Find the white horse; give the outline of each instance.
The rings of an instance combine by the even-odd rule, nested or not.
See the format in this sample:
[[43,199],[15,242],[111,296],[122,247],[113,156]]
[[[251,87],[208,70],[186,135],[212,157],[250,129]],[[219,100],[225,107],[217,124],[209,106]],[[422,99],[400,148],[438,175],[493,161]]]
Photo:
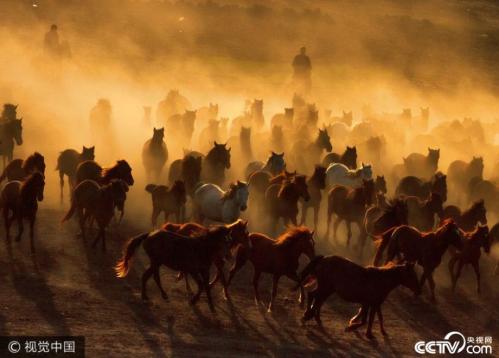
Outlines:
[[219,186],[210,183],[201,185],[198,189],[195,190],[193,201],[193,211],[194,217],[198,222],[203,223],[204,219],[208,219],[214,221],[226,223],[231,223],[239,219],[241,212],[246,210],[249,193],[247,183],[239,181],[232,183],[227,191],[224,192]]
[[327,168],[326,173],[326,179],[327,187],[331,187],[335,185],[341,185],[354,188],[361,186],[364,180],[372,179],[372,169],[371,165],[365,165],[363,162],[361,168],[354,170],[349,170],[348,167],[340,163],[333,163]]

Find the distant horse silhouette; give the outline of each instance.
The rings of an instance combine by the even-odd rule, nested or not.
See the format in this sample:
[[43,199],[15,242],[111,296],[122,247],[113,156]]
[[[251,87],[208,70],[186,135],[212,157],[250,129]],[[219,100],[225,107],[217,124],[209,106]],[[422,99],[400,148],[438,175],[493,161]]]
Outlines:
[[410,226],[401,226],[392,231],[392,235],[383,235],[381,239],[377,242],[378,246],[374,262],[379,263],[384,248],[388,246],[386,262],[392,261],[396,257],[403,255],[405,261],[417,263],[424,268],[420,283],[422,287],[427,279],[431,292],[431,300],[435,300],[433,272],[440,264],[443,255],[451,245],[461,250],[462,245],[462,233],[453,220],[447,220],[436,230],[431,232],[423,233]]
[[20,159],[15,159],[10,162],[5,168],[0,178],[1,183],[5,178],[8,181],[17,180],[22,181],[29,175],[35,172],[39,172],[45,174],[46,164],[45,166],[44,156],[37,152],[35,152],[24,160]]
[[[456,196],[460,193],[465,193],[471,180],[476,177],[483,178],[484,163],[482,157],[473,157],[471,161],[467,163],[461,160],[457,160],[452,162],[449,166],[447,173],[449,181],[452,191]],[[463,200],[467,197],[461,195],[459,199]]]
[[272,151],[266,162],[267,163],[259,162],[260,161],[250,162],[245,169],[245,177],[249,180],[252,175],[257,172],[265,172],[272,176],[274,176],[280,173],[286,169],[286,163],[284,159],[284,153],[277,153]]
[[178,143],[189,144],[193,135],[195,127],[196,115],[196,111],[186,110],[184,114],[174,114],[169,117],[165,124],[166,131],[170,136],[173,139]]
[[153,127],[153,137],[146,142],[143,147],[142,154],[142,159],[145,170],[148,177],[153,177],[157,180],[159,180],[163,168],[168,159],[168,151],[166,145],[164,141],[164,128],[157,129]]
[[252,160],[253,160],[253,152],[251,142],[251,127],[246,127],[242,126],[241,129],[239,137],[239,142],[240,146],[239,150],[240,152],[240,157],[244,162],[248,162]]
[[134,183],[134,179],[132,175],[132,169],[126,160],[118,160],[114,166],[107,168],[102,168],[99,164],[92,160],[88,160],[78,164],[76,172],[76,183],[80,183],[84,180],[93,180],[101,184],[107,184],[113,179],[122,179],[127,185],[132,186]]
[[342,221],[346,221],[347,229],[347,246],[349,246],[352,234],[351,227],[352,222],[357,223],[360,231],[360,247],[363,248],[365,239],[364,227],[363,222],[366,210],[374,201],[375,192],[374,191],[374,183],[371,178],[370,180],[364,180],[362,186],[355,188],[351,188],[344,186],[335,186],[329,191],[328,196],[327,225],[326,237],[329,237],[329,232],[333,214],[337,215],[337,219],[334,223],[333,228],[333,238],[337,241],[337,228]]
[[[18,224],[18,233],[16,237],[16,241],[20,241],[24,230],[23,220],[26,219],[29,221],[30,229],[30,238],[31,252],[35,253],[34,240],[34,227],[38,206],[38,202],[43,200],[45,183],[43,174],[39,172],[34,172],[22,181],[10,181],[5,185],[0,194],[0,206],[3,211],[3,215],[6,234],[7,239],[9,239],[10,233],[10,227],[13,220],[17,220]],[[12,216],[9,215],[12,211]]]
[[443,215],[443,205],[440,195],[432,192],[427,199],[423,201],[414,196],[403,197],[403,199],[407,204],[409,212],[409,224],[421,231],[429,231],[433,229],[435,222],[435,215],[438,215],[441,219]]
[[483,199],[473,203],[468,209],[463,212],[456,206],[452,205],[446,206],[443,211],[442,220],[449,219],[453,219],[459,227],[461,229],[465,231],[471,231],[475,228],[478,223],[487,224],[486,210]]
[[484,200],[488,210],[496,214],[499,214],[499,182],[495,182],[490,180],[485,180],[479,177],[474,177],[469,182],[467,191],[468,193],[468,200],[473,201]]
[[[292,280],[298,282],[297,270],[299,265],[299,259],[302,254],[306,255],[311,261],[315,256],[315,243],[313,238],[314,232],[305,227],[294,227],[287,230],[275,240],[261,233],[251,233],[249,236],[250,243],[248,247],[242,247],[236,252],[235,263],[230,273],[227,285],[228,287],[234,276],[248,260],[252,263],[254,268],[253,283],[256,305],[261,304],[258,286],[260,277],[262,273],[268,273],[273,275],[273,283],[271,297],[268,307],[268,311],[271,311],[277,293],[278,283],[281,276],[286,276]],[[299,300],[301,304],[304,298],[302,288]]]
[[327,129],[319,129],[318,135],[314,141],[310,143],[305,140],[299,140],[293,145],[292,149],[292,153],[294,158],[295,166],[299,171],[307,173],[313,170],[313,161],[311,165],[309,161],[322,157],[322,154],[324,150],[328,152],[332,152],[332,147],[329,134],[328,135]]
[[308,264],[300,274],[300,283],[312,292],[308,292],[307,309],[302,318],[303,322],[315,318],[318,325],[322,327],[320,312],[322,306],[328,297],[334,293],[347,301],[361,304],[361,309],[350,321],[346,329],[349,332],[362,326],[366,323],[369,315],[366,337],[373,338],[372,327],[376,313],[380,326],[380,330],[383,335],[387,334],[384,328],[381,306],[390,292],[399,285],[411,289],[416,296],[422,292],[412,262],[401,265],[390,264],[383,267],[363,267],[351,261],[339,256],[318,256]]
[[194,304],[198,301],[202,291],[206,292],[210,309],[214,310],[211,295],[209,280],[209,271],[212,264],[217,257],[224,256],[231,242],[230,229],[225,226],[219,226],[209,229],[207,233],[197,237],[189,237],[165,230],[159,230],[139,235],[129,240],[123,251],[123,257],[117,264],[115,268],[118,277],[125,277],[129,270],[129,262],[141,243],[150,260],[150,265],[142,276],[142,299],[147,300],[146,285],[152,275],[164,299],[169,298],[160,283],[159,266],[164,265],[174,270],[183,272],[192,276],[198,284],[198,292],[191,298],[190,303]]
[[[463,247],[460,251],[454,250],[450,250],[452,258],[449,261],[448,266],[451,277],[453,291],[455,290],[457,282],[461,274],[461,271],[464,265],[471,264],[475,272],[477,283],[477,293],[480,294],[481,287],[480,286],[480,276],[479,261],[481,254],[481,248],[483,248],[485,253],[489,254],[490,250],[489,230],[488,226],[477,225],[474,231],[464,233]],[[456,263],[457,265],[457,269],[455,269]]]
[[314,230],[317,230],[318,226],[318,222],[320,209],[320,205],[322,198],[322,190],[324,190],[326,186],[326,168],[321,166],[316,166],[313,174],[307,181],[308,190],[310,195],[310,200],[302,203],[302,212],[301,225],[305,224],[308,209],[312,208],[314,212]]
[[404,159],[405,174],[410,176],[411,175],[425,178],[429,178],[435,174],[438,169],[438,165],[440,154],[440,150],[428,148],[428,154],[425,156],[419,153],[413,153]]
[[326,178],[327,187],[330,188],[336,185],[341,185],[351,187],[357,187],[361,186],[364,180],[368,180],[372,178],[372,169],[370,165],[365,165],[363,162],[361,168],[354,170],[349,170],[347,166],[339,163],[335,163],[330,165],[326,171],[327,180]]
[[204,219],[207,219],[219,222],[227,223],[231,223],[239,219],[241,212],[246,210],[249,193],[247,183],[238,181],[230,185],[228,190],[224,192],[219,186],[210,183],[201,185],[194,193],[193,204],[193,214],[199,223],[203,223]]
[[447,176],[441,173],[436,173],[429,181],[425,181],[421,179],[414,176],[408,176],[401,179],[396,188],[396,196],[404,195],[411,196],[416,196],[422,200],[426,200],[432,192],[439,194],[444,202],[447,200]]
[[183,159],[179,159],[174,161],[170,166],[168,177],[169,177],[169,183],[172,184],[176,181],[179,180],[183,181],[185,185],[187,194],[192,197],[201,179],[202,163],[203,158],[200,156],[195,156],[191,154],[186,154]]
[[231,165],[231,154],[230,156],[231,147],[227,148],[225,144],[219,144],[216,142],[214,142],[214,146],[203,159],[201,176],[203,181],[219,185],[223,185],[225,181],[225,170],[230,169]]
[[376,176],[375,181],[375,189],[376,193],[380,193],[385,194],[387,193],[387,188],[385,178],[384,176]]
[[292,108],[284,108],[284,113],[279,113],[274,115],[271,119],[271,128],[272,128],[277,126],[282,128],[291,129],[293,126],[294,114],[294,109]]
[[23,131],[22,123],[22,119],[13,119],[0,123],[0,154],[3,158],[3,168],[5,168],[8,162],[11,162],[13,158],[14,145],[16,144],[19,146],[23,144],[22,129]]
[[83,162],[88,160],[93,161],[95,158],[95,147],[88,147],[83,146],[81,154],[73,149],[67,149],[61,152],[57,160],[57,165],[56,170],[59,171],[60,185],[60,196],[62,201],[63,197],[64,175],[68,175],[68,181],[71,192],[76,180],[76,171],[79,164]]
[[340,163],[346,165],[350,169],[357,169],[357,151],[355,146],[351,147],[347,146],[346,149],[342,155],[335,153],[330,153],[325,156],[322,161],[322,166],[328,168],[330,164],[336,163]]
[[175,181],[172,187],[170,188],[164,185],[147,184],[145,190],[151,194],[152,198],[152,204],[153,208],[151,220],[153,228],[157,226],[157,219],[162,211],[164,214],[164,222],[168,221],[169,214],[174,214],[176,218],[176,222],[179,223],[184,219],[183,215],[185,211],[185,206],[187,198],[185,186],[182,181]]

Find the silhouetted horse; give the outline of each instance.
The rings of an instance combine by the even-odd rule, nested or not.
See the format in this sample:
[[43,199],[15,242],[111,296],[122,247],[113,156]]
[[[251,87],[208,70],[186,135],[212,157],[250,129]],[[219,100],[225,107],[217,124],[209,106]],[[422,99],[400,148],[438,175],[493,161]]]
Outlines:
[[17,144],[18,146],[23,144],[22,131],[22,119],[14,119],[6,121],[0,123],[0,154],[3,158],[3,168],[5,168],[7,163],[12,161],[13,157],[14,145]]
[[389,264],[383,267],[363,267],[342,257],[336,256],[318,256],[308,264],[300,274],[300,283],[305,284],[306,288],[312,290],[308,294],[307,309],[303,316],[302,321],[306,321],[314,317],[319,326],[323,326],[320,315],[321,307],[329,296],[335,293],[346,301],[362,304],[358,314],[351,319],[346,329],[348,331],[354,330],[365,324],[369,318],[366,334],[367,338],[373,338],[372,329],[375,314],[377,314],[380,326],[380,330],[383,335],[387,334],[384,329],[381,306],[391,291],[400,285],[410,289],[416,296],[422,292],[412,263],[406,263],[402,265]]
[[271,128],[273,128],[277,126],[282,128],[291,129],[293,126],[294,113],[294,109],[292,108],[284,108],[284,113],[279,113],[274,115],[271,119]]
[[0,178],[1,183],[5,178],[8,181],[17,180],[22,181],[29,175],[35,172],[39,172],[45,175],[45,165],[44,156],[37,152],[35,152],[24,160],[20,159],[15,159],[10,162],[5,168]]
[[416,196],[422,200],[426,200],[432,192],[440,195],[444,203],[447,199],[447,176],[439,172],[434,175],[429,181],[425,181],[421,179],[414,176],[408,176],[401,179],[396,188],[396,196],[406,195],[407,196]]
[[375,181],[375,189],[376,193],[380,193],[385,194],[387,193],[387,188],[385,178],[384,176],[376,176]]
[[73,149],[68,149],[61,152],[57,160],[57,165],[56,170],[59,171],[60,185],[60,191],[61,201],[63,198],[64,175],[67,175],[70,188],[71,192],[76,180],[76,171],[79,164],[85,161],[93,161],[95,158],[94,151],[95,153],[95,147],[88,147],[83,146],[81,154]]
[[371,206],[366,212],[364,220],[364,226],[367,234],[373,238],[386,232],[386,231],[399,226],[408,224],[408,211],[407,202],[398,198],[388,202],[388,206],[384,208]]
[[320,209],[320,205],[322,198],[322,190],[324,190],[326,186],[326,168],[322,166],[316,166],[313,174],[307,181],[308,190],[310,195],[310,200],[302,203],[302,212],[301,225],[304,225],[306,220],[308,208],[312,208],[314,212],[314,230],[317,230]]
[[471,231],[475,228],[478,223],[487,224],[486,210],[483,199],[473,203],[468,209],[463,212],[456,206],[452,205],[446,206],[443,211],[442,220],[449,219],[453,219],[459,227],[461,229],[465,231]]
[[164,141],[164,128],[157,129],[153,127],[153,137],[146,142],[143,147],[142,154],[142,159],[146,174],[150,179],[153,175],[156,180],[159,180],[163,168],[168,159],[168,151],[166,145]]
[[[3,215],[6,234],[7,239],[9,239],[10,233],[10,227],[13,220],[17,220],[18,224],[18,234],[15,241],[20,241],[24,230],[23,220],[26,219],[29,221],[30,229],[30,238],[31,252],[35,252],[34,241],[34,225],[38,208],[38,201],[42,201],[44,192],[45,182],[43,174],[39,172],[35,172],[22,181],[10,181],[5,185],[0,194],[0,206],[3,211]],[[13,216],[9,216],[11,211]]]
[[99,164],[92,160],[88,160],[81,163],[77,166],[76,177],[76,182],[77,184],[85,180],[93,180],[101,184],[107,184],[113,179],[119,179],[124,181],[127,185],[132,186],[134,183],[134,179],[132,175],[132,169],[126,160],[118,160],[114,166],[107,168],[102,168]]
[[[480,276],[479,261],[481,254],[481,248],[483,248],[485,253],[489,254],[490,250],[489,230],[488,226],[477,225],[474,231],[470,232],[463,232],[464,237],[462,249],[458,251],[449,249],[451,256],[448,266],[451,277],[453,291],[455,290],[457,282],[461,274],[461,271],[464,265],[471,264],[475,272],[477,281],[477,293],[480,294]],[[457,269],[455,269],[456,263],[457,265]]]
[[147,300],[146,285],[149,278],[153,276],[163,298],[167,299],[168,297],[160,282],[159,270],[160,266],[164,265],[174,270],[183,272],[192,276],[198,284],[198,291],[190,300],[191,304],[197,303],[202,291],[206,292],[210,308],[214,310],[210,291],[209,274],[210,267],[216,258],[225,255],[231,241],[229,228],[225,226],[218,226],[209,229],[207,233],[196,237],[188,237],[169,231],[159,230],[139,235],[129,240],[124,249],[123,257],[115,267],[118,277],[125,277],[129,270],[129,262],[138,247],[142,245],[150,260],[150,266],[142,276],[142,299]]
[[317,137],[312,143],[308,143],[307,141],[302,139],[298,141],[293,145],[292,152],[294,159],[294,163],[296,168],[301,172],[307,173],[312,171],[314,163],[315,158],[321,158],[323,151],[331,152],[332,148],[330,137],[326,129],[319,129]]
[[435,215],[438,215],[441,220],[443,216],[443,204],[440,195],[432,192],[427,199],[423,201],[414,196],[403,197],[403,200],[407,203],[409,215],[409,224],[421,231],[429,231],[433,229],[435,222]]
[[231,165],[231,156],[230,154],[231,148],[226,148],[226,144],[219,144],[216,142],[214,142],[214,146],[203,159],[202,168],[202,172],[201,174],[203,181],[219,185],[223,185],[225,181],[225,170],[230,169]]
[[405,261],[417,263],[424,268],[420,283],[422,288],[427,279],[431,292],[431,300],[435,300],[433,272],[440,264],[443,255],[451,245],[461,250],[462,245],[462,232],[453,220],[446,220],[438,230],[430,232],[422,233],[413,227],[404,225],[394,229],[391,235],[383,235],[381,239],[377,241],[378,247],[374,261],[375,265],[380,261],[383,250],[388,246],[386,262],[393,261],[396,255],[399,259],[402,255]]
[[179,223],[184,220],[185,208],[186,201],[187,201],[185,185],[182,181],[175,181],[172,187],[170,188],[164,185],[147,184],[145,190],[151,194],[152,198],[152,205],[153,209],[151,218],[152,226],[156,228],[157,219],[162,211],[164,214],[164,222],[168,221],[169,214],[174,214],[176,218],[176,222]]
[[[464,194],[467,191],[469,182],[475,177],[483,178],[483,174],[484,166],[482,157],[475,157],[468,163],[461,160],[457,160],[452,162],[449,166],[447,173],[449,184],[451,187],[451,192],[455,195],[462,193]],[[466,196],[460,195],[459,199],[466,199]]]
[[425,156],[419,153],[413,153],[404,159],[405,174],[411,176],[416,176],[425,178],[429,178],[435,174],[438,169],[438,165],[440,154],[440,150],[428,148],[428,154]]
[[333,237],[336,242],[337,238],[337,228],[342,221],[346,221],[347,229],[347,246],[349,246],[352,234],[351,227],[352,222],[357,223],[360,231],[360,239],[359,239],[361,250],[364,246],[366,234],[365,234],[363,222],[366,211],[370,205],[374,203],[374,183],[371,178],[370,180],[363,180],[362,186],[355,188],[349,188],[345,186],[338,185],[333,187],[328,194],[327,228],[326,237],[329,237],[329,232],[333,214],[337,215],[337,219],[334,223],[333,228]]
[[165,125],[166,131],[170,136],[176,143],[181,143],[189,145],[195,128],[196,115],[196,111],[186,110],[184,114],[174,114],[169,117]]
[[347,146],[346,149],[342,155],[335,153],[330,153],[325,156],[322,161],[322,165],[326,168],[330,165],[334,163],[340,163],[346,165],[350,169],[357,169],[357,151],[355,146],[351,147]]
[[253,174],[255,174],[258,172],[263,172],[267,173],[271,176],[274,176],[280,173],[286,169],[286,163],[284,159],[284,153],[277,153],[272,151],[266,162],[267,163],[259,162],[260,161],[250,162],[245,169],[245,176],[249,181]]
[[201,179],[202,163],[203,158],[200,156],[195,156],[191,154],[186,154],[183,159],[179,159],[174,161],[170,166],[169,174],[168,175],[169,179],[169,183],[172,184],[176,181],[179,180],[183,181],[185,185],[187,194],[192,197]]
[[485,180],[479,177],[474,177],[469,183],[467,191],[468,195],[468,200],[473,201],[484,200],[486,206],[488,210],[494,213],[499,215],[499,182],[495,182],[491,180]]
[[[248,260],[252,263],[254,268],[253,283],[256,304],[260,304],[260,299],[258,285],[261,273],[268,273],[273,275],[273,284],[271,298],[268,308],[269,313],[270,312],[277,293],[278,283],[281,276],[286,276],[292,280],[298,282],[297,270],[299,265],[299,259],[302,254],[307,255],[311,261],[315,257],[315,252],[314,232],[305,227],[294,227],[287,230],[275,240],[261,233],[250,233],[249,238],[250,244],[246,247],[242,247],[236,252],[235,263],[231,270],[227,285],[229,285],[235,275]],[[303,288],[300,294],[299,302],[303,303]]]

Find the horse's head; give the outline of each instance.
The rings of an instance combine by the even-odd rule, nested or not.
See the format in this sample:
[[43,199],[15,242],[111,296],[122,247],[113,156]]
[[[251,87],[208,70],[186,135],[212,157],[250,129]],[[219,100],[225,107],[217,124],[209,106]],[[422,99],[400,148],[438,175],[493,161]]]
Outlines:
[[430,119],[429,118],[429,107],[423,108],[421,106],[420,111],[421,117],[426,120]]
[[194,110],[186,110],[183,116],[183,124],[184,128],[186,128],[191,131],[194,130],[195,121],[196,119],[196,111]]
[[187,200],[186,193],[186,188],[184,182],[180,180],[176,180],[173,185],[171,189],[171,190],[174,194],[174,195],[177,200],[177,202],[183,205],[185,204]]
[[483,198],[473,204],[470,210],[473,214],[473,216],[475,220],[483,224],[487,224],[486,210]]
[[211,117],[216,118],[218,116],[219,108],[218,104],[214,104],[210,103],[209,106],[209,113]]
[[248,245],[249,241],[249,239],[248,222],[244,220],[240,219],[231,224],[227,225],[230,228],[231,232],[231,236],[233,241],[233,245],[235,245],[239,244],[244,246]]
[[447,176],[441,173],[442,172],[437,172],[433,177],[431,183],[431,190],[440,194],[443,202],[447,201]]
[[472,174],[473,172],[472,176],[482,177],[483,175],[484,166],[483,159],[482,157],[474,157],[474,155],[469,165],[470,171]]
[[134,183],[134,179],[132,175],[132,169],[131,167],[126,160],[119,160],[117,163],[117,171],[120,178],[121,179],[125,181],[128,185],[132,186]]
[[434,149],[428,148],[428,160],[436,166],[438,166],[438,163],[440,155],[440,149]]
[[43,174],[45,173],[46,165],[44,160],[44,156],[38,152],[36,152],[30,156],[24,164],[23,162],[23,168],[25,171],[29,171],[29,168],[27,168],[27,161],[31,161],[30,165],[32,169],[30,170],[33,171],[38,171]]
[[261,115],[263,112],[263,99],[257,100],[259,99],[254,99],[253,104],[252,102],[251,110],[253,115]]
[[307,256],[311,261],[315,256],[315,250],[314,231],[304,226],[297,227],[290,227],[277,239],[276,244],[293,251],[294,252],[299,255],[303,254]]
[[342,116],[342,121],[349,126],[351,126],[353,121],[353,115],[352,111],[346,112],[347,111],[343,111]]
[[95,146],[89,147],[88,148],[84,146],[83,146],[81,155],[81,159],[82,161],[93,160],[95,159]]
[[299,235],[300,239],[298,245],[300,249],[300,251],[304,254],[311,260],[315,257],[315,244],[314,237],[315,231],[313,230],[309,230],[309,229],[305,227],[297,228],[297,231],[298,229],[300,233]]
[[371,179],[373,174],[372,170],[372,166],[370,164],[366,164],[362,163],[362,165],[360,169],[361,171],[361,177],[364,179]]
[[392,201],[390,205],[390,211],[392,214],[396,222],[400,225],[407,225],[408,223],[409,210],[408,209],[407,202],[398,198]]
[[375,183],[375,188],[377,193],[381,192],[382,194],[386,194],[387,192],[387,190],[386,181],[384,176],[376,176]]
[[326,185],[326,168],[320,165],[316,165],[312,176],[312,180],[313,180],[317,183],[317,187],[320,189],[325,189]]
[[357,153],[356,146],[351,147],[347,146],[343,157],[344,161],[349,168],[352,169],[356,169],[357,165]]
[[214,147],[213,147],[208,155],[210,155],[211,154],[213,159],[215,163],[222,166],[227,169],[230,169],[231,165],[231,154],[230,156],[231,147],[227,148],[227,143],[223,144],[218,144],[215,140],[214,142]]
[[270,172],[274,175],[283,171],[286,169],[286,164],[284,158],[284,152],[282,153],[275,153],[273,150],[267,162],[268,163]]
[[294,109],[292,108],[285,108],[284,111],[285,118],[292,120],[294,116]]
[[463,244],[463,232],[458,226],[452,219],[446,219],[441,227],[436,231],[444,237],[445,241],[448,245],[451,245],[460,250]]
[[247,208],[247,203],[249,195],[248,183],[244,182],[238,180],[235,184],[232,184],[233,187],[231,189],[235,190],[235,200],[239,207],[240,211],[245,211]]
[[154,128],[153,129],[153,141],[157,141],[158,142],[163,141],[164,137],[164,127],[158,129]]
[[233,240],[231,234],[231,230],[228,226],[222,225],[218,225],[208,229],[206,236],[206,240],[212,240],[220,244],[219,248],[221,254],[225,257],[229,253],[229,249],[232,245]]
[[292,180],[292,182],[295,186],[297,194],[301,197],[306,201],[310,201],[310,195],[308,190],[308,186],[306,182],[306,176],[302,175],[295,175]]
[[402,274],[401,279],[401,284],[406,287],[413,291],[416,296],[421,294],[421,286],[418,278],[416,273],[414,269],[414,263],[407,262],[399,268]]
[[328,152],[331,152],[332,150],[332,146],[329,135],[327,129],[323,128],[325,129],[319,129],[319,132],[317,142],[320,148],[324,149]]

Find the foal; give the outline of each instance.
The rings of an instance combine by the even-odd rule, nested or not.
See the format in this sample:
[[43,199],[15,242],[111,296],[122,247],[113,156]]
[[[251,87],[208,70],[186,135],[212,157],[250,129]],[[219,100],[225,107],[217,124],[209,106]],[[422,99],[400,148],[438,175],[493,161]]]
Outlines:
[[151,219],[153,227],[156,227],[157,219],[162,211],[164,214],[164,221],[166,222],[170,214],[175,214],[177,223],[183,220],[183,215],[185,212],[185,206],[187,199],[185,186],[182,181],[176,180],[171,188],[164,185],[147,184],[145,190],[151,194],[153,210]]
[[[18,221],[18,234],[15,241],[20,241],[22,235],[24,230],[23,220],[28,219],[30,226],[30,235],[31,251],[35,252],[34,243],[34,225],[38,208],[38,201],[42,201],[43,197],[45,182],[43,174],[39,172],[35,172],[22,181],[11,181],[7,183],[0,193],[0,205],[3,210],[3,215],[7,238],[9,238],[11,224],[14,219]],[[11,210],[13,214],[12,217],[8,217]]]

